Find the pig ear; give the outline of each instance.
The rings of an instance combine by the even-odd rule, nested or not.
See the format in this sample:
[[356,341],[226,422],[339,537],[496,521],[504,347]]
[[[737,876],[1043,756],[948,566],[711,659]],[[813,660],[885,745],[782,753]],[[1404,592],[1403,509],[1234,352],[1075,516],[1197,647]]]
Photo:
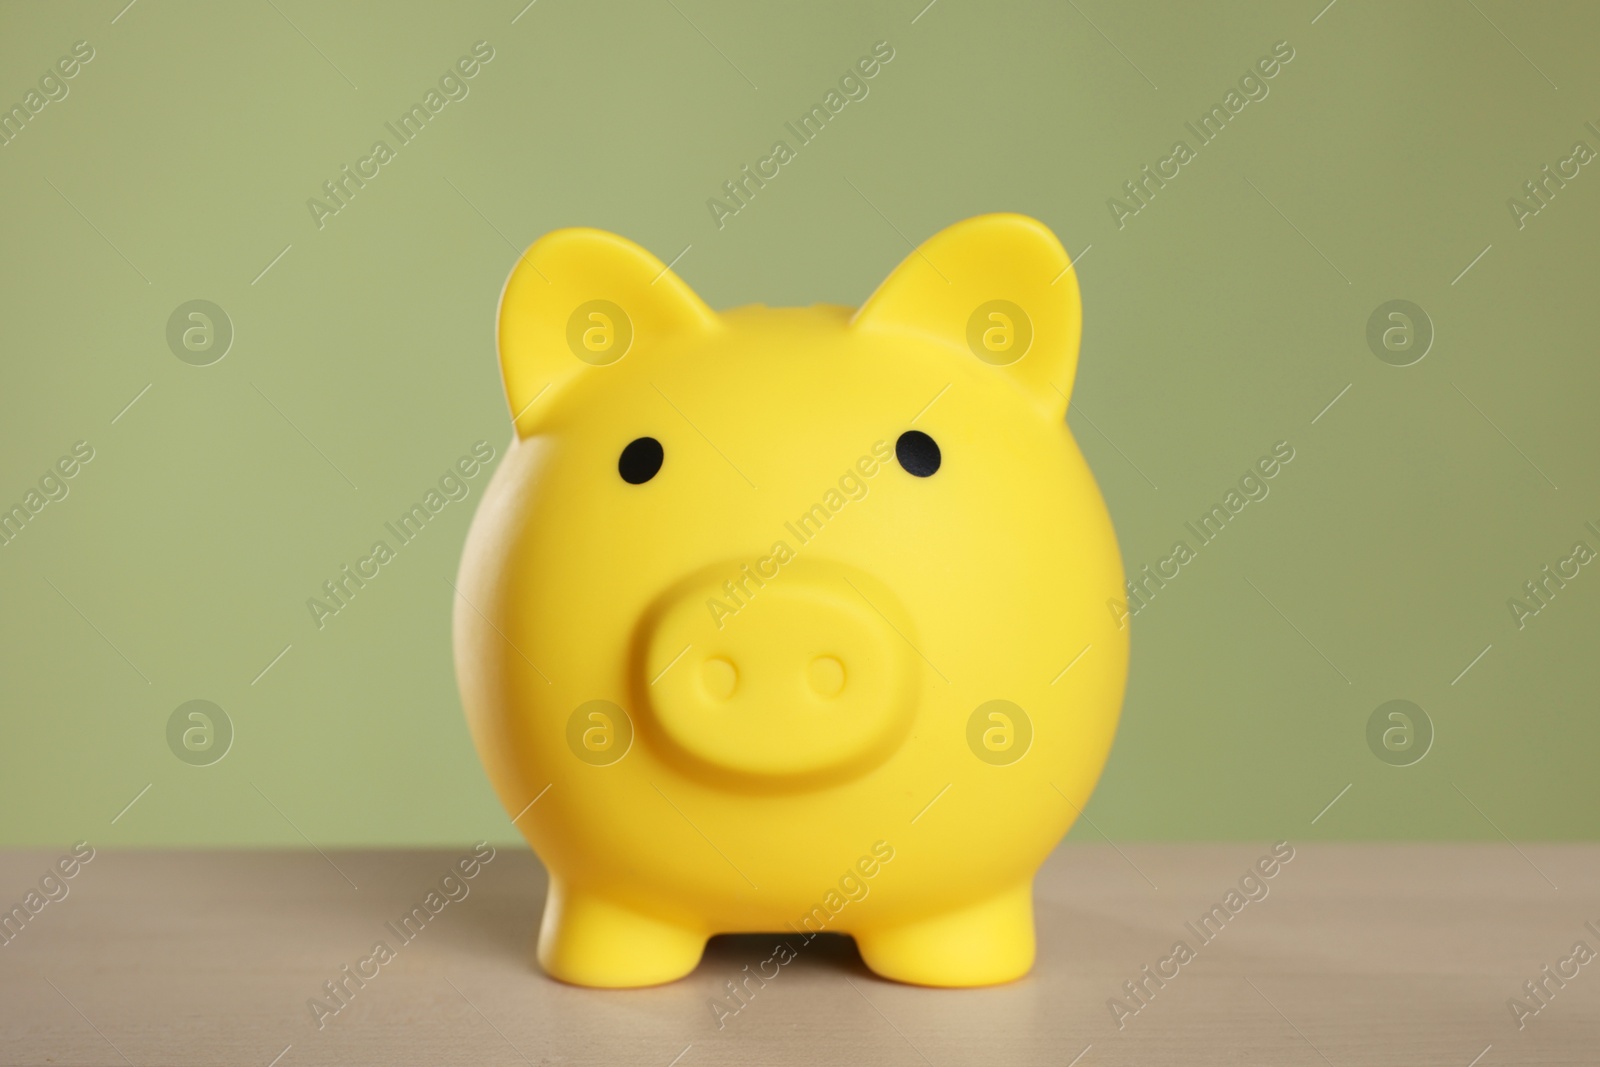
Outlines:
[[536,242],[516,264],[502,293],[498,316],[498,348],[506,394],[519,439],[531,435],[563,386],[585,374],[602,374],[633,351],[676,334],[715,328],[716,314],[675,274],[651,253],[617,235],[596,229],[572,228],[551,232]]
[[1057,420],[1065,415],[1075,375],[1081,329],[1081,302],[1077,281],[1064,247],[1051,231],[1036,219],[1014,214],[990,214],[958,222],[929,239],[894,270],[856,314],[853,327],[865,331],[920,334],[955,349],[1012,380],[1044,416]]

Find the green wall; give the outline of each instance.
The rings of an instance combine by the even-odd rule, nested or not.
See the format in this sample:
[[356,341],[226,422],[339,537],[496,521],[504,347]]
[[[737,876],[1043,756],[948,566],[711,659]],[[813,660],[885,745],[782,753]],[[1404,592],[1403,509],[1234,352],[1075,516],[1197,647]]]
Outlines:
[[[1592,838],[1600,833],[1596,708],[1600,567],[1586,566],[1520,627],[1507,601],[1581,542],[1600,551],[1595,334],[1600,165],[1585,166],[1520,221],[1507,202],[1583,142],[1600,151],[1599,13],[1589,4],[1468,3],[1003,4],[773,5],[648,0],[614,12],[556,0],[387,5],[105,2],[0,7],[0,104],[18,103],[79,40],[94,52],[0,151],[5,283],[0,288],[0,507],[19,503],[78,441],[94,454],[0,553],[0,840],[7,844],[401,844],[511,837],[472,751],[455,694],[449,648],[449,585],[483,477],[320,631],[304,604],[480,440],[502,453],[510,433],[491,348],[494,302],[516,252],[553,227],[587,223],[621,232],[669,260],[712,305],[858,303],[917,240],[975,213],[1012,209],[1041,217],[1078,256],[1087,328],[1071,423],[1107,495],[1131,571],[1158,563],[1261,457],[1286,440],[1295,458],[1139,612],[1123,730],[1088,816],[1111,838]],[[720,229],[706,202],[881,40],[895,55],[828,129]],[[316,219],[307,204],[481,40],[493,58],[336,213]],[[189,766],[169,748],[168,719],[195,698],[224,708],[235,734],[224,760]],[[193,299],[223,308],[234,335],[221,361],[192,366],[168,344],[168,318]],[[1397,698],[1423,708],[1435,737],[1409,767],[1367,739],[1374,710]],[[1392,299],[1420,305],[1435,335],[1424,358],[1389,351],[1368,346],[1368,317]],[[1278,45],[1282,63],[1208,145],[1187,130]],[[1122,186],[1169,157],[1182,138],[1193,154],[1135,214]]]

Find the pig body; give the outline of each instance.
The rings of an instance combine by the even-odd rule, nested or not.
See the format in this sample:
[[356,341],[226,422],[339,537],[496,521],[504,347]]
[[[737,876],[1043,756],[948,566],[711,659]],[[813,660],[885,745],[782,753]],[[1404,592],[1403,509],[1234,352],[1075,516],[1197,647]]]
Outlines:
[[712,933],[778,931],[795,947],[821,931],[853,934],[869,968],[891,979],[945,987],[1000,983],[1026,974],[1034,958],[1031,879],[1086,802],[1110,749],[1126,677],[1127,637],[1107,603],[1124,595],[1120,557],[1101,495],[1063,419],[1076,367],[1080,317],[1077,283],[1060,243],[1037,221],[1003,214],[968,220],[935,236],[897,268],[863,307],[745,308],[716,314],[650,253],[599,230],[562,230],[539,241],[515,268],[501,301],[499,342],[516,437],[483,497],[464,552],[455,607],[456,670],[474,739],[497,794],[550,873],[538,958],[554,977],[589,986],[646,986],[689,974]]

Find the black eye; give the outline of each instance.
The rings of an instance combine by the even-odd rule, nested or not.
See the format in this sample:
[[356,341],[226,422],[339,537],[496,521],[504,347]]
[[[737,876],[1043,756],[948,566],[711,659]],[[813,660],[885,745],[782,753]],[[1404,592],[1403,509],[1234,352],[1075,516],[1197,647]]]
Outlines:
[[938,444],[928,435],[918,430],[910,430],[900,435],[895,445],[896,456],[901,466],[909,473],[917,477],[926,478],[937,472],[941,464],[941,454]]
[[640,437],[629,443],[619,456],[618,467],[620,475],[627,483],[637,485],[651,480],[661,468],[664,460],[664,449],[660,442],[651,437]]

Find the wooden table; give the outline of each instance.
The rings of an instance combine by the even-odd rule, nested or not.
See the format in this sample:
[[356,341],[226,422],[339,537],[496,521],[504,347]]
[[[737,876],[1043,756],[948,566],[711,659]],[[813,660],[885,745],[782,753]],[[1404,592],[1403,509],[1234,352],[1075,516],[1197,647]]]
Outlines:
[[[865,970],[848,939],[820,937],[719,1027],[711,1004],[728,981],[771,955],[772,937],[719,937],[688,980],[644,991],[599,992],[560,985],[537,972],[530,951],[544,892],[544,872],[524,849],[504,848],[407,943],[388,926],[422,900],[456,859],[472,851],[99,852],[0,949],[0,1063],[33,1065],[202,1064],[635,1064],[686,1067],[708,1064],[1030,1064],[1089,1067],[1116,1064],[1406,1065],[1600,1064],[1600,962],[1571,962],[1576,941],[1600,953],[1600,845],[1369,845],[1306,843],[1207,944],[1190,929],[1270,848],[1266,845],[1064,845],[1047,863],[1036,889],[1041,956],[1031,977],[1004,988],[941,992],[881,982]],[[0,905],[19,903],[63,853],[0,853]],[[323,989],[384,940],[394,954],[339,1005]],[[1141,979],[1152,995],[1141,1003],[1127,996],[1122,983]],[[1551,995],[1540,1005],[1523,987],[1542,978]],[[317,1024],[309,999],[340,1007]],[[1187,963],[1170,960],[1178,939],[1194,950]],[[1528,1006],[1520,1027],[1507,1002],[1516,996]],[[1143,967],[1174,975],[1157,988]]]

